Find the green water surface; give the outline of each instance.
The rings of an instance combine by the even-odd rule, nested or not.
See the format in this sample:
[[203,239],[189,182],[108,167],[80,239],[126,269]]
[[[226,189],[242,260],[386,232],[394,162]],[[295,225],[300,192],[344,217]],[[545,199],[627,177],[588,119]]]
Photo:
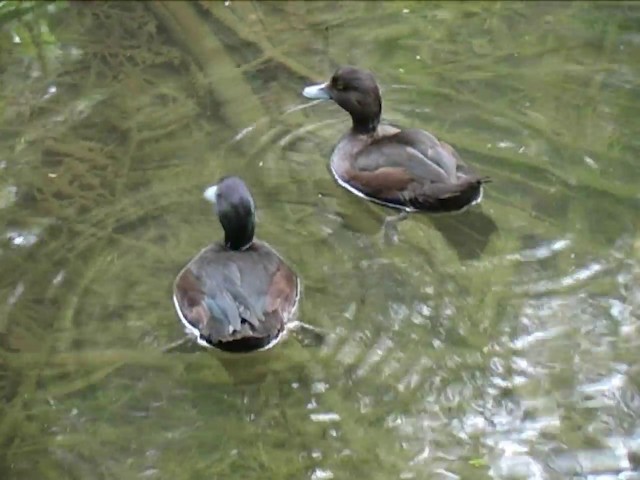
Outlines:
[[[0,478],[4,479],[569,479],[637,479],[640,458],[640,25],[640,4],[633,2],[230,2],[0,2]],[[291,336],[270,351],[239,357],[213,353],[188,344],[167,352],[162,349],[184,336],[171,302],[171,284],[181,267],[206,244],[221,237],[221,229],[201,194],[205,187],[228,173],[244,177],[258,206],[258,236],[273,245],[300,274],[304,287],[300,320],[327,332],[321,345]],[[344,62],[372,69],[382,86],[385,120],[431,131],[453,145],[478,172],[491,177],[482,205],[454,216],[413,215],[399,226],[399,243],[386,245],[379,231],[388,210],[355,197],[332,181],[327,165],[332,146],[349,125],[346,114],[331,102],[315,104],[300,96],[303,86],[326,79]]]

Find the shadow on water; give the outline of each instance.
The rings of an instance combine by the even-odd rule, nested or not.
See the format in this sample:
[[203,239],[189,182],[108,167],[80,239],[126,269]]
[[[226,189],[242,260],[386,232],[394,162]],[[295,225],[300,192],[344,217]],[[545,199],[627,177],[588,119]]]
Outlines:
[[[454,215],[441,215],[413,214],[408,221],[412,221],[429,225],[438,231],[457,255],[460,260],[471,260],[480,258],[491,238],[497,232],[498,227],[491,217],[478,208],[475,207]],[[388,211],[380,207],[374,207],[372,211],[361,205],[354,205],[351,216],[347,213],[343,215],[344,227],[352,231],[369,236],[381,235],[382,224]],[[356,198],[352,199],[355,203],[364,201]],[[367,211],[371,215],[364,215]]]
[[[0,473],[0,479],[37,478],[214,478],[471,478],[476,479],[635,478],[640,448],[639,331],[640,248],[638,211],[639,47],[640,10],[632,3],[422,2],[5,2],[0,5],[0,59],[3,90],[0,105]],[[272,350],[244,357],[216,354],[188,344],[162,352],[183,335],[169,299],[174,276],[199,249],[221,235],[210,207],[201,200],[202,189],[222,175],[236,173],[244,177],[257,200],[258,237],[276,246],[303,279],[302,321],[327,333],[319,345],[293,335]],[[299,94],[305,84],[325,78],[341,63],[355,63],[374,70],[383,88],[385,121],[430,130],[457,148],[479,172],[492,178],[482,204],[456,216],[413,215],[399,226],[399,244],[380,243],[380,227],[389,210],[358,199],[334,183],[326,167],[331,149],[349,123],[336,105],[307,103]]]
[[466,260],[477,259],[481,256],[488,244],[491,237],[499,229],[491,217],[480,210],[472,209],[455,216],[437,217],[430,220],[433,226],[445,237],[447,241],[456,252],[460,260]]

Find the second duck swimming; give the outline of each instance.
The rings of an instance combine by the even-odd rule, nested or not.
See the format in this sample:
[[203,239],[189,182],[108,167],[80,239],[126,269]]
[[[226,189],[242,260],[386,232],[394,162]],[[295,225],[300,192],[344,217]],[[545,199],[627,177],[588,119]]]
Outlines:
[[452,147],[424,130],[416,129],[401,129],[390,125],[380,124],[382,104],[379,88],[373,75],[368,71],[346,65],[338,69],[327,83],[306,87],[302,94],[309,99],[331,99],[350,114],[353,126],[337,143],[331,157],[331,170],[338,183],[353,193],[378,203],[408,211],[450,212],[460,210],[481,200],[483,184],[489,179],[477,175],[463,162]]

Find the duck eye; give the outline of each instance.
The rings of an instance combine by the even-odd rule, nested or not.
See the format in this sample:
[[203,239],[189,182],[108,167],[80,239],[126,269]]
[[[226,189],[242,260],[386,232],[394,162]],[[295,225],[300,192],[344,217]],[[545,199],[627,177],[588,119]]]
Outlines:
[[334,81],[334,88],[339,91],[341,91],[345,89],[344,83],[340,81],[336,81],[335,83]]

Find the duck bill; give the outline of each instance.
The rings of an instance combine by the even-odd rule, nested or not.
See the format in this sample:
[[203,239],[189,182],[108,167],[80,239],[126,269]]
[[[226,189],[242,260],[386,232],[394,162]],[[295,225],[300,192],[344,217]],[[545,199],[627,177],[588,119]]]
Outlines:
[[327,100],[332,99],[328,89],[328,83],[314,85],[304,88],[302,95],[309,99],[320,100]]
[[205,190],[203,194],[204,198],[208,201],[215,204],[216,202],[216,195],[218,186],[216,185],[212,185]]

